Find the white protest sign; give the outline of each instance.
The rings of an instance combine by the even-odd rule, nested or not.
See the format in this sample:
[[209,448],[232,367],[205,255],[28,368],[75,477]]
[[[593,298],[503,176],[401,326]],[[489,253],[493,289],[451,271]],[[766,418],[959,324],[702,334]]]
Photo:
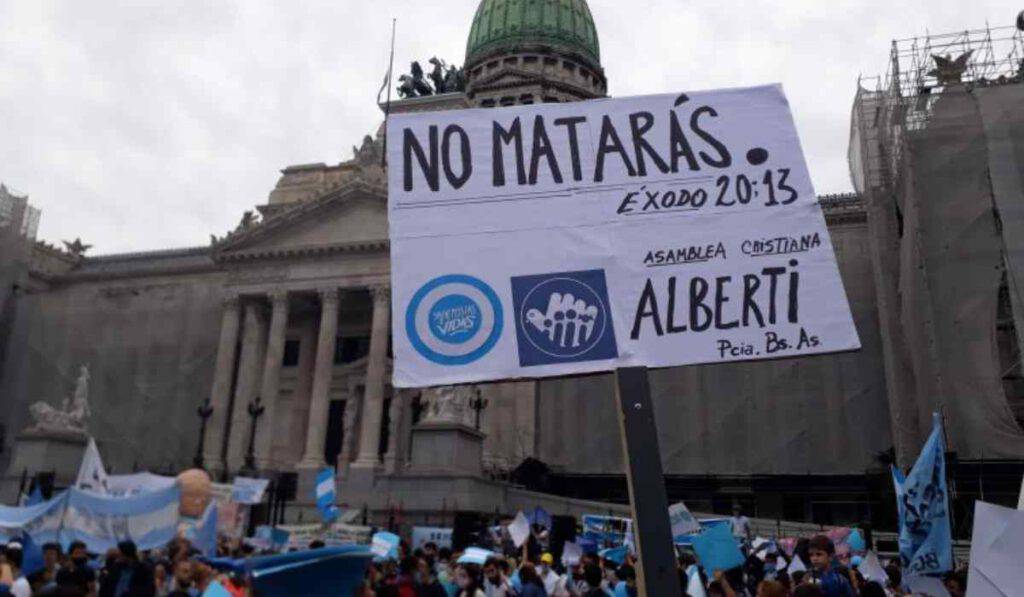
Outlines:
[[431,543],[436,544],[438,548],[451,548],[453,528],[427,527],[413,527],[412,532],[412,549],[421,548],[426,544]]
[[269,479],[252,478],[237,476],[233,481],[231,499],[238,503],[251,505],[261,503],[266,489],[269,483]]
[[669,507],[668,511],[671,527],[671,532],[673,537],[695,533],[701,530],[700,524],[692,515],[683,502],[678,502]]
[[520,548],[530,535],[530,526],[528,520],[524,514],[520,511],[508,526],[508,530],[515,546]]
[[981,597],[1009,595],[1017,594],[1024,585],[1024,512],[980,501],[975,501],[974,524],[972,535],[967,594]]
[[889,580],[888,575],[884,568],[881,564],[876,553],[872,551],[868,551],[864,557],[861,564],[857,569],[867,580],[878,582],[884,587]]
[[395,387],[427,386],[499,379],[574,374],[637,365],[656,367],[784,357],[860,348],[825,222],[808,174],[788,105],[779,85],[761,87],[517,107],[400,114],[389,118],[389,219],[391,247]]
[[578,564],[583,554],[583,551],[581,546],[573,542],[566,541],[563,545],[563,549],[561,561],[566,566],[574,566]]

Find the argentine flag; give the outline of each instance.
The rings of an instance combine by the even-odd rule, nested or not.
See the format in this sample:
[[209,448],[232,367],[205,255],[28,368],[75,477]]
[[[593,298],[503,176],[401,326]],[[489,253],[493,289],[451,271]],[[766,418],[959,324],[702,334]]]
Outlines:
[[336,494],[335,495],[334,472],[333,468],[324,468],[318,473],[314,490],[317,508],[320,512],[324,523],[330,523],[337,519],[339,514],[338,509],[335,504]]

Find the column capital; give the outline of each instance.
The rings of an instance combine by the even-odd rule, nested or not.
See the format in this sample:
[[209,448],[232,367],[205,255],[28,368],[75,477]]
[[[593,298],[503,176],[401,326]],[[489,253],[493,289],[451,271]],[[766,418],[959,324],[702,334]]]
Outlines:
[[384,283],[380,284],[374,284],[369,286],[370,293],[375,303],[380,302],[386,302],[390,301],[391,288],[389,284]]
[[335,287],[329,287],[327,288],[322,288],[318,289],[318,293],[321,300],[326,303],[327,302],[337,303],[340,298],[340,290]]
[[268,293],[268,297],[272,305],[276,307],[280,306],[284,306],[287,304],[288,296],[288,292],[285,290],[275,290]]
[[223,296],[222,301],[223,307],[229,309],[238,309],[240,305],[240,296],[236,293],[231,293]]

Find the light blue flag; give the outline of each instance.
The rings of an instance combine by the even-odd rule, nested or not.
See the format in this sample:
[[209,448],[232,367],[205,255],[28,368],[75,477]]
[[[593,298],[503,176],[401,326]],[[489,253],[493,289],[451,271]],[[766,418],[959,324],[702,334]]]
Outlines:
[[527,518],[531,525],[539,525],[542,527],[550,529],[552,525],[552,516],[543,508],[538,506],[533,511],[528,514]]
[[736,539],[733,535],[729,526],[720,523],[704,528],[703,532],[692,536],[692,544],[704,569],[708,571],[723,570],[728,570],[742,565],[745,561]]
[[38,485],[36,485],[30,494],[25,501],[23,505],[27,507],[36,505],[44,502],[45,500]]
[[339,514],[337,506],[335,504],[336,499],[335,488],[335,471],[331,468],[324,468],[318,473],[314,490],[314,496],[317,506],[322,518],[325,523],[330,523],[337,519]]
[[211,500],[202,518],[195,527],[193,543],[196,548],[201,551],[203,555],[209,558],[216,557],[217,553],[217,506],[216,501]]
[[45,567],[43,555],[41,547],[34,541],[29,533],[24,532],[21,538],[23,558],[21,568],[22,575],[29,576]]
[[67,491],[63,491],[46,501],[32,506],[12,507],[0,505],[0,542],[5,542],[20,537],[22,532],[30,533],[34,540],[40,543],[61,541],[61,529],[68,496]]
[[400,538],[393,533],[381,531],[374,534],[371,540],[371,551],[374,555],[376,561],[380,561],[390,559],[397,560],[399,555],[398,550],[400,543]]
[[933,416],[933,429],[910,473],[905,476],[896,468],[892,469],[899,516],[899,553],[905,576],[941,573],[952,570],[952,546],[944,456],[944,442],[940,415],[936,412]]
[[76,540],[83,541],[90,552],[103,553],[124,540],[132,540],[141,551],[161,547],[176,536],[179,520],[180,488],[176,485],[164,489],[125,497],[109,497],[73,488],[68,489],[67,507],[64,512],[62,538],[64,543]]

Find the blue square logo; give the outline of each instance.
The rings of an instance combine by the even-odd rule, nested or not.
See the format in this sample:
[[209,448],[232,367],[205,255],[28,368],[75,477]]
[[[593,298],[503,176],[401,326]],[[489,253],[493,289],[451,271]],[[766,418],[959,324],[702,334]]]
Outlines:
[[584,270],[513,277],[511,281],[520,366],[530,366],[611,359],[618,356],[604,270]]

